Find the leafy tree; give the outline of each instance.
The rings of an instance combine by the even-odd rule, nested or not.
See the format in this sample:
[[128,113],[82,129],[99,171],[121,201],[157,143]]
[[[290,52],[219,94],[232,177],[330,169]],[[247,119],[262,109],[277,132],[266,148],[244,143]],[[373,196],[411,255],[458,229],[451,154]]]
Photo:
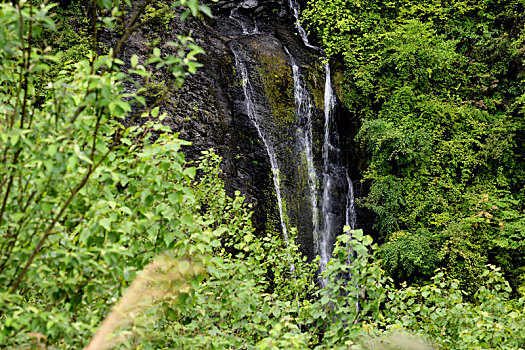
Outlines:
[[[49,15],[54,5],[34,6],[30,3],[20,2],[14,6],[8,3],[0,4],[0,71],[2,82],[0,90],[0,161],[0,258],[1,310],[0,343],[6,346],[22,345],[36,340],[55,345],[60,342],[76,347],[85,341],[128,282],[152,257],[173,246],[181,234],[197,227],[188,208],[196,199],[189,186],[195,175],[195,168],[186,165],[180,147],[188,143],[178,139],[159,123],[159,101],[147,104],[142,86],[151,76],[153,67],[162,67],[173,73],[176,84],[196,68],[196,55],[203,51],[187,38],[168,44],[179,51],[176,55],[165,55],[158,48],[143,62],[133,55],[126,71],[122,68],[125,62],[118,58],[123,44],[140,23],[147,2],[130,10],[131,2],[118,3],[105,1],[93,4],[92,33],[93,45],[86,59],[65,64],[55,80],[43,86],[41,77],[46,75],[59,60],[37,44],[37,39],[43,31],[56,31],[56,25]],[[119,24],[125,29],[107,55],[97,53],[97,32]],[[183,6],[193,15],[210,10],[194,1],[180,1],[173,6]],[[123,82],[131,80],[137,86],[135,91],[126,90]]]

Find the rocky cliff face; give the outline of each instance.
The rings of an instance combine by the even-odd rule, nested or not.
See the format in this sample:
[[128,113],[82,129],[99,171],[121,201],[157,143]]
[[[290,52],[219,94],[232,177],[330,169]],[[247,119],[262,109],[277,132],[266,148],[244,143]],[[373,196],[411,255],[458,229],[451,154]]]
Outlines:
[[[191,34],[197,44],[207,52],[199,58],[204,65],[195,75],[188,78],[181,88],[172,92],[164,108],[169,116],[166,121],[182,138],[194,144],[186,150],[188,160],[198,159],[201,151],[213,148],[223,159],[222,167],[227,187],[231,193],[238,189],[255,208],[254,223],[258,230],[282,230],[278,196],[281,197],[286,227],[296,227],[298,231],[297,239],[306,255],[312,257],[316,254],[314,213],[312,191],[314,184],[320,192],[321,181],[314,183],[315,176],[322,178],[319,170],[313,175],[309,168],[321,169],[324,126],[324,71],[319,52],[306,47],[297,33],[288,0],[246,0],[242,1],[221,1],[209,4],[214,15],[212,20],[187,19],[183,24],[174,19],[172,32],[163,33],[160,39],[168,41],[178,34]],[[292,61],[300,68],[303,82],[307,87],[311,108],[311,117],[297,116]],[[147,53],[148,47],[144,44],[150,31],[159,30],[152,27],[144,27],[130,42],[124,50],[124,55]],[[339,112],[336,116],[336,131],[347,136],[340,140],[346,150],[354,150],[352,123]],[[246,83],[250,84],[253,106],[259,125],[255,124],[247,106]],[[281,193],[276,193],[275,165],[271,161],[268,153],[273,151],[278,168]],[[308,150],[303,136],[311,133],[311,164],[308,163]],[[341,163],[355,161],[352,152],[343,152]],[[358,180],[359,170],[351,166],[349,176]],[[239,71],[239,58],[248,75],[244,79]],[[152,95],[158,89],[163,86],[152,86]],[[339,192],[341,199],[346,195]]]

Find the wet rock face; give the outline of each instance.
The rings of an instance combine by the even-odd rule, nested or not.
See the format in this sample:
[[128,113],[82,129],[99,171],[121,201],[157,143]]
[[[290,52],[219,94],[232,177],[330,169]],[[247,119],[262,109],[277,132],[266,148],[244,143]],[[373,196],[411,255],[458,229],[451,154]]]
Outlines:
[[[242,51],[249,72],[254,94],[255,108],[269,142],[275,150],[278,163],[284,205],[289,226],[297,227],[299,233],[297,239],[306,255],[313,257],[311,208],[308,199],[307,177],[302,150],[297,145],[298,128],[302,127],[301,122],[295,119],[294,90],[290,60],[283,47],[288,48],[305,69],[311,71],[307,78],[311,86],[318,89],[317,96],[322,96],[323,77],[319,72],[321,66],[316,53],[306,48],[295,34],[294,22],[288,10],[288,1],[266,0],[246,0],[242,1],[221,1],[212,5],[215,18],[207,23],[195,23],[192,36],[208,53],[200,59],[204,65],[195,76],[188,79],[177,97],[177,110],[173,110],[170,116],[174,130],[181,130],[181,137],[192,141],[193,145],[186,153],[193,160],[201,150],[212,147],[224,158],[223,167],[227,186],[231,191],[240,190],[254,206],[256,227],[261,232],[265,230],[281,231],[279,214],[268,152],[246,110],[246,98],[243,93],[243,82],[235,68],[231,46],[235,45]],[[322,100],[316,115],[317,134],[322,137]],[[197,117],[185,118],[184,111],[193,111],[197,106]]]
[[[235,75],[236,82],[228,90],[231,101],[234,119],[243,120],[245,127],[238,139],[250,140],[245,145],[257,146],[259,159],[248,158],[245,164],[250,168],[239,167],[264,193],[257,200],[261,205],[255,210],[264,212],[260,216],[262,222],[261,229],[281,231],[280,219],[272,170],[269,163],[269,152],[274,153],[278,164],[281,195],[288,227],[297,227],[299,233],[296,238],[306,256],[313,257],[312,217],[308,194],[307,177],[303,149],[298,145],[297,134],[302,125],[295,115],[294,87],[290,59],[285,50],[285,46],[293,50],[305,67],[319,67],[318,57],[304,48],[294,34],[293,22],[286,18],[278,17],[288,8],[285,2],[266,2],[267,9],[256,12],[242,12],[241,9],[246,2],[242,2],[240,7],[236,6],[230,11],[218,16],[216,22],[218,31],[229,38],[228,45],[239,51],[249,74],[249,83],[253,93],[252,99],[257,116],[259,126],[261,130],[257,131],[247,112],[246,99],[242,85],[248,83],[240,80],[240,76],[237,71]],[[318,124],[322,125],[322,114],[319,108]],[[264,142],[260,136],[261,131],[264,135]],[[241,158],[245,158],[246,154],[241,152]],[[266,16],[269,12],[274,17]],[[256,171],[262,169],[262,174]]]
[[[145,58],[150,49],[146,42],[155,33],[161,32],[160,43],[171,41],[179,34],[187,35],[191,33],[193,40],[207,52],[198,58],[203,65],[194,75],[187,77],[182,87],[169,92],[169,96],[162,109],[169,115],[165,121],[181,138],[192,142],[192,146],[185,149],[187,160],[197,160],[202,151],[212,148],[223,158],[222,167],[227,190],[232,194],[237,190],[253,205],[254,213],[253,221],[257,231],[273,230],[281,231],[268,152],[247,112],[242,80],[236,71],[232,45],[239,49],[246,62],[255,97],[255,108],[274,148],[279,163],[282,192],[289,226],[297,227],[298,233],[297,240],[304,254],[312,258],[315,254],[312,233],[312,210],[308,195],[308,179],[304,151],[298,144],[298,136],[306,126],[304,120],[298,120],[294,113],[294,87],[290,59],[284,48],[286,47],[300,67],[311,94],[315,110],[312,117],[312,129],[316,167],[320,169],[323,132],[323,100],[324,78],[323,67],[316,52],[306,47],[296,34],[295,21],[289,9],[288,0],[224,0],[209,4],[214,15],[213,19],[188,19],[182,23],[176,18],[171,21],[171,31],[167,32],[160,28],[146,26],[130,39],[122,53],[125,57],[138,54],[140,59]],[[152,96],[170,77],[160,71],[151,87]]]
[[257,7],[259,4],[259,2],[255,0],[245,0],[241,5],[242,8],[249,9]]

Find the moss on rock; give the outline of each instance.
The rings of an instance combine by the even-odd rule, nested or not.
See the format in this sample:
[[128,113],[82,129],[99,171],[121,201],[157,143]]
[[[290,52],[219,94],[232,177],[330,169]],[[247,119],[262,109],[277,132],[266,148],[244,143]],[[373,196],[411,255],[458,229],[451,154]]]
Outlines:
[[339,71],[335,71],[333,77],[334,84],[336,92],[336,95],[339,97],[343,96],[344,76],[343,72]]
[[324,69],[321,65],[317,65],[302,67],[306,70],[307,74],[305,74],[307,84],[309,89],[312,94],[314,101],[315,106],[322,111],[324,108],[324,80],[325,78],[324,73]]
[[291,70],[286,61],[281,58],[273,56],[261,54],[259,58],[260,64],[259,69],[259,73],[263,81],[266,94],[269,100],[274,120],[278,125],[288,125],[294,122],[295,118],[295,107],[293,86],[293,78]]

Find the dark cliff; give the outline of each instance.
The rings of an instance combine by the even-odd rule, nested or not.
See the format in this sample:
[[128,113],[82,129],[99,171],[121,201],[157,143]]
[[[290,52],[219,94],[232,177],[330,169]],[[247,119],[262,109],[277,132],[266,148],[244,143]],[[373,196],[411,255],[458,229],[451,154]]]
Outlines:
[[[223,158],[222,167],[227,188],[230,193],[238,190],[254,208],[254,225],[260,233],[266,230],[281,230],[279,214],[269,158],[261,139],[247,113],[241,78],[236,71],[232,46],[242,51],[254,90],[256,109],[275,151],[280,167],[279,174],[287,226],[298,228],[297,240],[308,257],[315,256],[311,203],[308,192],[308,170],[305,163],[304,149],[298,146],[298,133],[305,128],[305,121],[296,118],[294,103],[294,85],[290,60],[286,47],[300,67],[314,104],[312,118],[313,157],[316,168],[320,168],[323,137],[323,99],[325,79],[322,62],[319,52],[306,47],[298,35],[288,1],[270,0],[266,1],[247,0],[243,1],[221,1],[209,4],[214,15],[213,19],[188,18],[182,23],[176,18],[171,21],[171,31],[159,31],[158,24],[147,24],[129,41],[123,51],[123,55],[137,54],[146,56],[150,49],[146,43],[154,37],[161,45],[179,35],[191,35],[197,45],[201,46],[206,53],[198,57],[203,66],[195,74],[188,77],[182,87],[174,91],[168,91],[168,98],[162,109],[169,115],[164,121],[182,138],[193,143],[185,152],[188,160],[197,160],[201,151],[212,148]],[[348,113],[338,108],[336,120],[344,152],[342,162],[355,164],[359,154],[353,141],[355,125]],[[150,95],[156,95],[163,89],[163,80],[169,78],[160,72],[151,86]],[[359,166],[350,166],[348,172],[353,181],[361,178]],[[357,196],[363,193],[364,187],[359,184],[356,188]],[[358,226],[365,227],[369,219],[361,219]]]

